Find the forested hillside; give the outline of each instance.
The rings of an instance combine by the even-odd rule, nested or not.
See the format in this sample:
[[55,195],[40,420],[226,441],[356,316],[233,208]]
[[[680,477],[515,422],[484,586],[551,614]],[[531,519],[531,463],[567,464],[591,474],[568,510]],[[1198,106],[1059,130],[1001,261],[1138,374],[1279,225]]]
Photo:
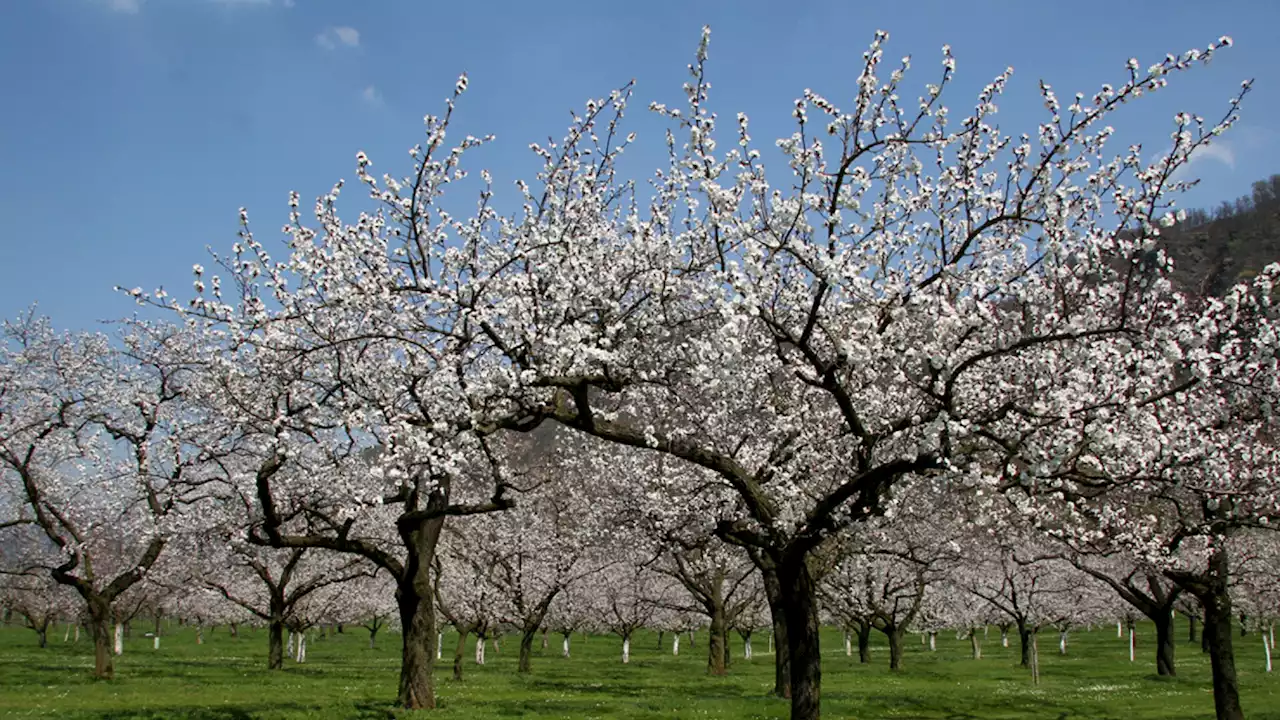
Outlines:
[[1164,248],[1175,261],[1174,279],[1179,285],[1198,294],[1219,295],[1236,282],[1249,279],[1269,263],[1280,260],[1280,173],[1254,183],[1252,193],[1231,202],[1224,201],[1213,210],[1191,210],[1184,221],[1164,233]]

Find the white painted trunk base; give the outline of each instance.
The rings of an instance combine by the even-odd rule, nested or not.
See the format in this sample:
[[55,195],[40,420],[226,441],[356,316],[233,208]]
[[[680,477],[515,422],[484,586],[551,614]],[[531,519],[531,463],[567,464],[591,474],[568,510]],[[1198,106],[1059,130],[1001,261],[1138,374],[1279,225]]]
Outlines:
[[678,656],[680,647],[680,633],[673,633],[673,639],[672,652],[673,656]]
[[113,645],[114,654],[118,656],[123,654],[123,643],[124,629],[122,624],[116,623],[114,630],[114,647]]
[[623,642],[622,657],[622,663],[626,664],[629,663],[630,653],[630,639],[626,638]]

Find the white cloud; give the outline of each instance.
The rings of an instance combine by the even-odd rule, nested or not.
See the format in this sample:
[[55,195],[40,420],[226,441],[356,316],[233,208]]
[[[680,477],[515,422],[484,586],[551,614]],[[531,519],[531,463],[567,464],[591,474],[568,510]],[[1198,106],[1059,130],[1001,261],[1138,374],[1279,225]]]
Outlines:
[[[207,0],[212,4],[229,8],[242,7],[266,7],[277,5],[287,8],[295,7],[295,0]],[[99,4],[105,6],[108,10],[124,14],[137,14],[142,10],[142,6],[145,0],[98,0]]]
[[141,0],[106,0],[106,6],[110,11],[130,14],[137,14],[141,9]]
[[384,100],[380,91],[375,86],[371,85],[362,90],[361,97],[365,103],[373,107],[382,107],[384,104]]
[[1217,162],[1232,170],[1236,168],[1236,153],[1234,147],[1228,142],[1218,137],[1210,144],[1201,146],[1192,153],[1186,162],[1175,171],[1172,179],[1179,181],[1187,181],[1195,178],[1206,162]]
[[333,50],[340,46],[351,47],[358,47],[360,43],[360,33],[355,28],[346,26],[336,26],[329,28],[322,33],[316,36],[316,43],[327,50]]
[[1212,160],[1223,164],[1234,170],[1236,162],[1236,156],[1231,144],[1219,138],[1210,144],[1203,145],[1196,149],[1189,158],[1188,166],[1206,160]]

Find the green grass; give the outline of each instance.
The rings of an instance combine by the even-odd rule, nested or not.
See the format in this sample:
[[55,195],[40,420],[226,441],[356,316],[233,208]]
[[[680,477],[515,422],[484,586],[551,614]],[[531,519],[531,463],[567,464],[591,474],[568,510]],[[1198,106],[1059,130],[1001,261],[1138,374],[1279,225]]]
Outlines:
[[[116,662],[117,680],[105,682],[90,679],[91,647],[83,635],[79,643],[63,643],[61,630],[50,634],[50,648],[38,649],[34,632],[13,626],[0,628],[0,718],[141,719],[211,720],[391,717],[398,670],[398,634],[381,633],[376,651],[367,648],[367,632],[357,627],[337,636],[309,641],[307,664],[287,662],[285,671],[265,671],[266,632],[246,629],[235,639],[223,628],[206,632],[206,644],[196,645],[192,630],[173,627],[157,652],[138,629]],[[824,637],[824,716],[828,718],[927,718],[945,720],[1019,718],[1145,720],[1213,717],[1208,663],[1197,645],[1179,644],[1177,679],[1155,677],[1152,638],[1147,626],[1141,635],[1139,663],[1128,663],[1126,645],[1112,629],[1072,633],[1068,656],[1057,655],[1056,633],[1042,634],[1042,684],[1033,686],[1027,672],[1017,666],[1016,637],[1005,650],[993,628],[981,661],[970,660],[967,641],[943,632],[936,652],[928,652],[914,636],[908,640],[904,671],[887,671],[887,649],[878,635],[870,666],[845,656],[840,635],[830,630]],[[680,657],[671,657],[669,638],[660,651],[654,634],[635,638],[631,665],[620,665],[620,641],[612,636],[573,637],[573,659],[561,659],[557,635],[547,650],[537,649],[531,676],[515,673],[515,637],[508,637],[482,668],[472,663],[469,643],[464,682],[450,680],[449,653],[437,673],[440,708],[431,718],[786,718],[787,702],[771,697],[772,656],[764,652],[767,638],[759,637],[753,662],[735,659],[727,678],[705,676],[705,633],[693,649],[683,642]],[[1262,645],[1256,634],[1236,641],[1244,707],[1250,719],[1280,719],[1280,679],[1263,671]],[[742,650],[734,637],[735,657]]]

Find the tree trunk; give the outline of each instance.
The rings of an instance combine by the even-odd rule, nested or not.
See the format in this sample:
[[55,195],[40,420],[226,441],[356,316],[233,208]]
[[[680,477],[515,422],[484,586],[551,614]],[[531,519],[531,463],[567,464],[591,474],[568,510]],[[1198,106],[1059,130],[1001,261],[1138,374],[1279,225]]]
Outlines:
[[864,623],[859,626],[857,634],[858,644],[859,662],[865,664],[870,663],[871,659],[870,652],[870,641],[872,626],[868,623]]
[[1021,659],[1020,666],[1030,668],[1031,656],[1030,658],[1031,648],[1031,630],[1027,628],[1025,624],[1020,622],[1018,625],[1018,631],[1020,643]]
[[407,551],[403,577],[398,578],[396,596],[402,626],[402,660],[397,700],[397,706],[407,709],[430,709],[436,706],[433,679],[437,634],[430,569],[438,539],[444,521],[443,516],[422,521],[412,525],[400,524],[398,529]]
[[1195,643],[1197,639],[1196,627],[1197,619],[1194,615],[1188,615],[1189,627],[1189,632],[1188,641],[1191,643]]
[[94,642],[95,658],[94,677],[102,679],[112,679],[114,674],[113,666],[112,639],[109,604],[103,603],[91,603],[89,609],[90,615],[89,626]]
[[1212,672],[1213,693],[1217,720],[1243,720],[1244,716],[1239,700],[1239,689],[1235,666],[1233,649],[1231,601],[1227,591],[1226,561],[1223,553],[1217,553],[1210,562],[1212,567],[1221,564],[1221,577],[1211,590],[1200,598],[1205,612],[1203,634],[1209,638],[1209,648]]
[[726,629],[723,603],[719,597],[714,597],[709,630],[707,672],[712,675],[721,676],[727,673],[725,658],[726,651],[725,634]]
[[[378,632],[378,628],[374,627],[369,630],[369,635],[368,646],[370,650],[375,649],[376,637]],[[439,638],[437,634],[437,646],[439,642]]]
[[622,664],[629,664],[630,656],[630,635],[623,635],[622,658]]
[[[434,689],[432,676],[435,654],[434,643],[436,639],[434,612],[430,587],[418,588],[417,583],[401,582],[397,590],[397,596],[402,628],[402,661],[397,700],[397,705],[407,709],[429,709],[435,707]],[[420,574],[426,576],[425,565]]]
[[279,670],[283,668],[284,645],[283,635],[284,631],[283,622],[276,620],[271,620],[268,629],[269,641],[268,670]]
[[[538,628],[534,626],[524,631],[521,638],[518,663],[518,672],[523,673],[529,673],[531,670],[531,656],[533,643],[536,636]],[[544,632],[543,641],[545,646],[546,638]]]
[[562,657],[566,658],[570,658],[570,639],[571,633],[565,632],[567,633],[562,633]]
[[34,628],[38,638],[38,644],[41,649],[47,648],[47,631],[48,625],[46,622],[45,626]]
[[890,669],[895,671],[901,669],[904,650],[904,645],[903,641],[905,632],[905,628],[893,627],[885,630],[890,648]]
[[1038,684],[1040,678],[1039,667],[1038,644],[1038,633],[1032,632],[1029,639],[1030,653],[1030,667],[1033,684]]
[[775,684],[773,692],[777,697],[789,698],[791,694],[791,662],[785,606],[786,606],[782,585],[777,572],[770,564],[756,562],[761,571],[767,601],[770,608],[773,629],[770,639],[775,659]]
[[1156,638],[1157,656],[1156,660],[1158,676],[1175,676],[1175,647],[1173,621],[1168,612],[1158,611],[1152,619],[1156,628]]
[[477,665],[484,665],[485,663],[486,638],[484,633],[477,633],[477,638],[475,646],[474,658]]
[[468,627],[457,627],[459,635],[455,650],[453,666],[453,679],[460,682],[463,678],[463,661],[466,639],[470,631]]
[[977,633],[975,628],[970,628],[969,635],[971,643],[971,649],[972,659],[979,660],[982,658],[982,642]]
[[806,561],[802,559],[779,565],[778,579],[785,594],[784,613],[790,666],[791,720],[818,720],[820,715],[821,677],[820,628],[815,586]]

